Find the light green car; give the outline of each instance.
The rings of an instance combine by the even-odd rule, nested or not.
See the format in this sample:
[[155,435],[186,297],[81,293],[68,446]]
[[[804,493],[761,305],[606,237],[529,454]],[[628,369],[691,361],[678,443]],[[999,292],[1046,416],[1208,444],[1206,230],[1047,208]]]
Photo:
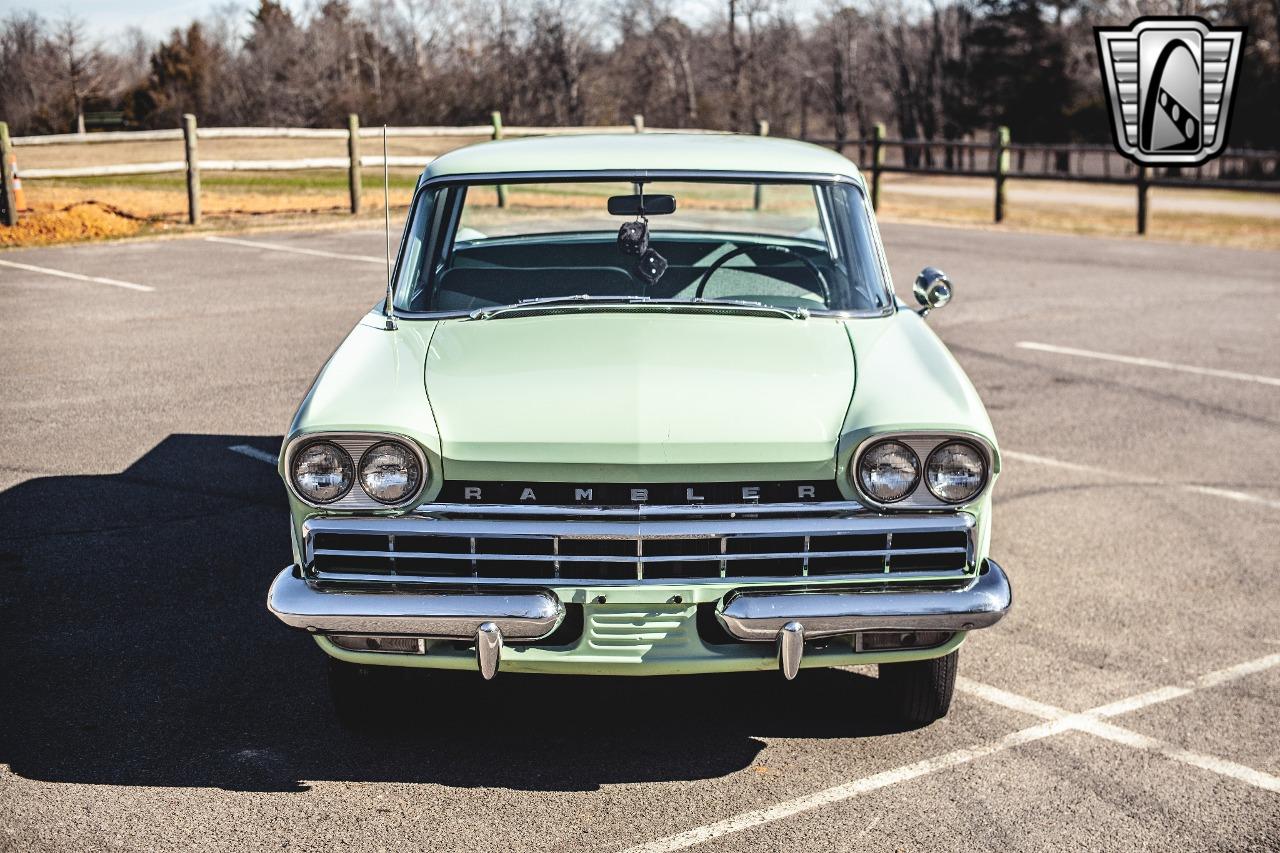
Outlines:
[[375,718],[371,686],[392,667],[545,674],[662,675],[777,670],[789,680],[804,668],[878,663],[886,710],[913,724],[927,723],[948,712],[965,633],[998,621],[1012,603],[1008,579],[988,554],[992,487],[1001,466],[992,426],[972,384],[923,319],[952,295],[946,275],[928,267],[914,283],[919,311],[897,301],[863,179],[844,156],[805,143],[745,136],[634,134],[538,138],[478,144],[438,157],[420,178],[385,302],[363,317],[321,370],[292,422],[279,459],[290,497],[294,562],[274,580],[267,604],[285,624],[311,632],[330,660],[330,682],[339,717],[348,725]]

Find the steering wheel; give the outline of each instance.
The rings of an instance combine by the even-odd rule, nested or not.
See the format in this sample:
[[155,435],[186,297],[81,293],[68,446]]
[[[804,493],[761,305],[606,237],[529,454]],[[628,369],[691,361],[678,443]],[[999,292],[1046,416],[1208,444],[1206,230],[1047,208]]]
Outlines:
[[786,246],[770,244],[741,246],[719,257],[703,275],[700,279],[694,295],[694,299],[701,299],[708,283],[712,276],[730,260],[740,255],[750,256],[754,251],[768,251],[785,253],[801,261],[812,273],[820,286],[824,304],[830,304],[830,290],[825,277],[819,267],[802,254]]

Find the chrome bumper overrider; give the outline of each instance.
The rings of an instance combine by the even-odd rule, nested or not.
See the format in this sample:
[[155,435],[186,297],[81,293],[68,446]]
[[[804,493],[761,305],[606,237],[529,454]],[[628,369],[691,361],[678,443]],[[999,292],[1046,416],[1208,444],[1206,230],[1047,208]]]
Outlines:
[[[368,586],[339,585],[306,579],[295,565],[278,574],[268,593],[268,609],[286,625],[319,634],[401,636],[474,642],[478,669],[486,679],[496,674],[504,640],[531,642],[550,636],[564,620],[565,606],[551,589],[470,586],[464,590],[439,586],[386,584],[394,589],[382,592]],[[959,589],[915,588],[905,585],[880,590],[830,585],[801,589],[746,587],[731,590],[716,607],[715,616],[729,635],[743,642],[775,642],[780,670],[789,679],[797,675],[807,640],[880,631],[962,632],[987,627],[1000,620],[1012,604],[1010,583],[1000,566],[988,558],[973,583]]]
[[270,612],[289,626],[321,634],[362,634],[399,635],[475,642],[480,671],[489,679],[496,673],[503,640],[532,641],[554,633],[566,614],[561,600],[549,590],[506,590],[499,592],[459,592],[444,590],[425,592],[383,592],[354,589],[329,589],[309,583],[299,575],[295,566],[279,573],[269,590],[267,602]]
[[717,619],[730,635],[743,641],[776,642],[780,667],[789,680],[798,672],[805,640],[868,631],[966,631],[990,626],[1001,619],[1012,604],[1012,591],[1005,572],[993,560],[986,560],[977,579],[966,588],[954,590],[833,591],[828,590],[758,592],[737,590],[727,595],[716,611]]

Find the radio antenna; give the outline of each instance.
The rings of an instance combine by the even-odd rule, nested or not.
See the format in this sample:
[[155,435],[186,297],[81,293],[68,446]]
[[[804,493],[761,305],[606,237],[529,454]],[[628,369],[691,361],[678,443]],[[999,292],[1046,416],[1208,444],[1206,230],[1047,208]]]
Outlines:
[[383,168],[384,174],[384,220],[386,263],[386,296],[384,306],[384,329],[393,330],[397,329],[397,325],[393,311],[393,289],[390,226],[389,199],[389,175],[387,141],[387,127],[385,122],[382,129]]

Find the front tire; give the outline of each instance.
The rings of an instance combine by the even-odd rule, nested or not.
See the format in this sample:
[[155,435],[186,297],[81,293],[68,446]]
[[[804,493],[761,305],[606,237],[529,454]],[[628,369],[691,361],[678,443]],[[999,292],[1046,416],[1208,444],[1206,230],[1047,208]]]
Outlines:
[[953,696],[958,669],[959,649],[944,656],[927,660],[879,665],[879,678],[894,717],[911,725],[924,726],[944,717],[948,713]]

